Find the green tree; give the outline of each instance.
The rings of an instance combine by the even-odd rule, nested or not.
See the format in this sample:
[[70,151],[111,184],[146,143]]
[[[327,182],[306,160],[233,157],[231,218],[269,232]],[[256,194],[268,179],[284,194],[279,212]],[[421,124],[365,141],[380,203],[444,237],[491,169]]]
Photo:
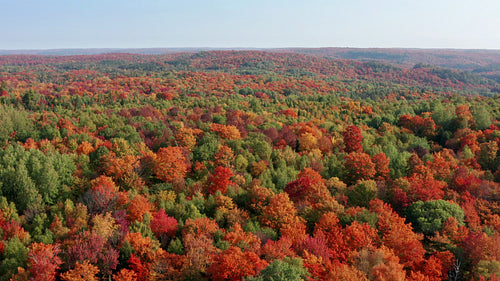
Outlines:
[[495,260],[482,260],[474,267],[473,272],[476,278],[484,277],[482,278],[485,278],[480,280],[490,280],[491,275],[496,275],[498,278],[500,275],[500,262]]
[[27,258],[28,248],[21,242],[17,236],[14,237],[4,242],[3,242],[5,246],[3,254],[0,257],[0,280],[9,280],[13,274],[17,273],[18,267],[25,267]]
[[444,222],[453,216],[461,225],[464,219],[464,211],[457,204],[442,200],[431,200],[425,202],[421,201],[417,201],[410,206],[407,211],[408,215],[407,218],[412,224],[416,231],[422,232],[427,235],[432,235],[437,231],[441,230]]
[[488,110],[483,106],[477,106],[473,108],[472,113],[473,116],[475,121],[476,127],[477,129],[482,130],[486,129],[487,128],[491,125],[491,116]]
[[[9,145],[4,149],[0,151],[0,187],[1,185],[0,195],[5,197],[10,201],[15,203],[17,208],[21,212],[31,207],[37,208],[44,204],[52,205],[59,200],[63,200],[64,190],[73,184],[73,174],[76,168],[70,156],[68,155],[62,155],[56,152],[45,154],[41,151],[32,149],[26,150],[15,143],[14,145]],[[23,193],[23,197],[18,195]]]
[[347,190],[346,195],[348,198],[348,203],[352,206],[356,206],[367,207],[370,201],[376,198],[377,192],[377,185],[375,181],[371,180],[367,180],[363,181],[359,181],[353,186]]
[[305,280],[309,274],[303,266],[302,260],[299,258],[294,258],[286,257],[282,260],[276,260],[271,263],[268,267],[262,270],[258,276],[245,279],[245,280],[250,281],[282,281],[301,280]]
[[448,107],[443,106],[442,102],[439,100],[433,104],[433,111],[432,118],[436,124],[437,125],[442,127],[446,130],[452,130],[452,126],[454,119],[454,115],[453,110]]
[[213,160],[213,155],[217,152],[218,144],[218,140],[217,136],[213,133],[207,133],[200,139],[199,144],[199,145],[193,152],[193,160],[200,161],[206,161]]
[[383,148],[383,151],[390,160],[390,164],[389,165],[391,177],[395,179],[405,176],[407,173],[407,161],[411,155],[411,154],[405,151],[400,152],[396,146],[392,144],[389,144]]
[[255,156],[259,159],[263,160],[270,161],[270,157],[272,152],[272,149],[270,145],[265,139],[265,135],[264,135],[260,133],[250,133],[247,138],[246,141],[249,146],[252,150]]
[[8,140],[12,135],[14,140],[23,141],[23,142],[29,138],[38,139],[38,131],[36,131],[33,122],[29,117],[29,113],[24,110],[2,105],[0,105],[0,142],[4,142]]
[[38,109],[38,102],[39,104],[43,96],[39,93],[36,92],[32,90],[27,90],[22,96],[22,101],[26,109],[30,110],[34,110]]
[[40,138],[42,139],[46,139],[50,140],[58,138],[61,138],[60,131],[58,130],[54,127],[50,125],[44,125],[40,130]]

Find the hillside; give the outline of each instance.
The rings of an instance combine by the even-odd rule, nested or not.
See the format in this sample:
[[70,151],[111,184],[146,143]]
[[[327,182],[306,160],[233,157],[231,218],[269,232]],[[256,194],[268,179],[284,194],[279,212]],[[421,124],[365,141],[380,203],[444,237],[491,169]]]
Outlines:
[[360,61],[376,61],[410,68],[416,65],[427,65],[436,66],[471,72],[500,82],[500,50],[471,50],[449,49],[399,49],[395,48],[391,49],[377,48],[372,49],[352,48],[320,48],[316,49],[279,49],[275,51],[282,52],[282,51],[339,59],[346,59]]
[[147,55],[128,53],[80,55],[0,55],[0,280],[277,280],[495,280],[500,273],[500,84],[470,71],[406,62],[394,64],[395,58],[363,62],[365,56],[337,59],[330,50],[315,50],[313,54],[252,50],[236,51],[221,50]]
[[113,75],[154,75],[168,71],[178,71],[220,73],[232,75],[250,75],[265,76],[270,79],[292,78],[300,81],[308,80],[340,87],[347,91],[354,87],[361,88],[368,88],[367,91],[352,91],[357,95],[362,93],[361,97],[380,98],[389,94],[389,89],[400,87],[406,90],[410,89],[415,92],[458,92],[466,94],[494,95],[500,91],[499,83],[469,72],[440,68],[427,65],[418,65],[411,68],[399,67],[373,61],[365,62],[359,62],[351,60],[338,60],[298,54],[280,53],[272,53],[260,51],[205,51],[197,53],[179,53],[163,55],[146,55],[119,53],[115,53],[87,56],[59,56],[13,55],[0,57],[0,65],[5,71],[14,73],[26,66],[30,66],[30,71],[49,75],[49,73],[60,74],[70,70],[90,70],[105,74],[109,73]]
[[264,49],[240,48],[225,49],[209,48],[158,48],[124,49],[114,48],[116,49],[71,49],[37,50],[0,50],[0,55],[54,55],[58,56],[67,55],[96,55],[110,53],[126,53],[156,55],[187,53],[196,53],[204,51],[253,51],[261,51],[277,53],[295,53],[328,58],[359,61],[363,62],[374,61],[394,65],[400,67],[411,68],[417,65],[428,65],[434,67],[449,68],[462,71],[467,71],[496,81],[500,84],[500,50],[478,50],[456,49],[414,49],[392,48],[286,48]]

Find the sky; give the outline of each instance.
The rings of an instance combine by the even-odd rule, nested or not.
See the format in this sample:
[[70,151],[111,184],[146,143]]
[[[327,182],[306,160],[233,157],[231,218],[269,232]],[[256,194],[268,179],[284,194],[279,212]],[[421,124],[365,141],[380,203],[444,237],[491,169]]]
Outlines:
[[0,50],[30,49],[95,48],[171,48],[194,47],[233,48],[336,47],[421,48],[490,49],[500,49],[500,0],[272,0],[49,0],[0,0]]

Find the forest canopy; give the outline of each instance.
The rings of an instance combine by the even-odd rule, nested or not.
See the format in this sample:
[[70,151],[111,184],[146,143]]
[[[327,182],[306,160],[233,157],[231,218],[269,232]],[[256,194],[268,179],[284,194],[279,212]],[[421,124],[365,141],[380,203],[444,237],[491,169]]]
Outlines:
[[255,51],[212,51],[161,55],[112,54],[75,56],[0,56],[0,280],[238,280],[497,280],[500,275],[500,116],[499,83],[478,74],[428,65],[409,67],[296,54]]

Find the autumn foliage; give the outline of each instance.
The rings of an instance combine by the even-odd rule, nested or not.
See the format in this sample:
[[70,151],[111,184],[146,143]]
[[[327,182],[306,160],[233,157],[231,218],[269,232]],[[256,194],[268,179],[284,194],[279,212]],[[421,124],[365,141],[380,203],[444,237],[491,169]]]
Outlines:
[[352,152],[361,152],[362,150],[362,146],[361,142],[363,138],[361,132],[361,131],[358,127],[351,125],[346,128],[342,133],[343,138],[345,147],[345,151],[349,153]]
[[185,157],[181,148],[177,147],[165,147],[167,148],[162,148],[158,151],[157,156],[156,162],[154,168],[155,173],[158,178],[166,182],[172,182],[175,180],[183,179],[186,175],[188,170],[186,165],[186,161]]
[[[68,56],[0,55],[0,280],[347,280],[497,280],[500,275],[500,105],[496,53],[482,54],[472,51],[466,59],[453,59],[453,65],[482,67],[471,73],[416,63],[415,51],[405,51],[403,66],[383,64],[402,55],[394,51],[369,50],[374,54],[387,54],[376,61],[353,61],[324,58],[340,50],[319,49],[306,51],[297,49],[284,54],[279,51],[212,51],[155,55],[119,54]],[[453,51],[427,50],[427,56],[441,61]]]
[[230,168],[219,166],[214,169],[214,173],[209,177],[208,182],[209,180],[209,185],[207,188],[208,193],[213,194],[217,191],[222,191],[220,192],[225,193],[228,187],[229,186],[234,183],[229,179],[234,175]]

